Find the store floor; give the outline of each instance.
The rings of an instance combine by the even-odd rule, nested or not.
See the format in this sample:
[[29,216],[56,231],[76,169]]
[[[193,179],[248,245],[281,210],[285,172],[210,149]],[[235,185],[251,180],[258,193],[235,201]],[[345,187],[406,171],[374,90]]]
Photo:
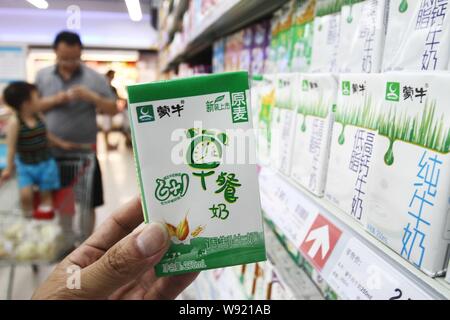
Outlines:
[[[102,169],[105,201],[105,205],[97,209],[97,225],[101,224],[115,209],[138,194],[138,187],[136,182],[135,173],[134,162],[131,150],[126,148],[123,138],[120,134],[114,133],[111,136],[111,142],[120,144],[118,150],[107,152],[104,143],[103,137],[99,133],[98,144],[98,157]],[[37,286],[45,280],[55,266],[50,266],[40,267],[39,272],[34,275],[31,266],[16,267],[12,298],[15,299],[29,299]],[[9,273],[9,268],[5,267],[0,267],[0,299],[5,299],[7,295],[7,288]]]

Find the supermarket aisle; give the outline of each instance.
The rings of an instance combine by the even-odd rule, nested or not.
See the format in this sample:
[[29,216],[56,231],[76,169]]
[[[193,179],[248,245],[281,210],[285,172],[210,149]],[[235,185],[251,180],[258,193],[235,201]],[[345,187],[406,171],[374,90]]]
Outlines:
[[[101,207],[97,210],[97,226],[101,223],[119,206],[138,194],[138,188],[136,182],[132,151],[125,147],[122,137],[118,133],[113,133],[110,140],[114,143],[119,142],[119,147],[117,151],[107,153],[103,143],[104,140],[99,137],[98,157],[102,170],[105,195],[105,205]],[[29,299],[37,286],[46,279],[50,272],[53,270],[54,266],[45,266],[41,267],[38,273],[34,274],[30,266],[21,266],[16,268],[12,299]],[[4,267],[0,267],[0,299],[5,299],[10,268]]]
[[104,189],[105,205],[97,209],[97,226],[101,224],[116,208],[125,203],[138,194],[138,189],[132,151],[126,148],[123,138],[119,133],[111,133],[110,138],[112,144],[119,144],[118,150],[107,153],[104,144],[104,139],[98,138],[99,147],[99,152],[98,156],[102,171]]

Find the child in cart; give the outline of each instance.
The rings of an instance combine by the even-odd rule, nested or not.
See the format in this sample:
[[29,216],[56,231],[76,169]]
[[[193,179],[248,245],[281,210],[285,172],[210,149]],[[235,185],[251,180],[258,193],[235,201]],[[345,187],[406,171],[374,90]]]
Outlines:
[[[39,96],[35,85],[20,81],[9,84],[3,92],[3,100],[13,109],[14,114],[9,121],[7,132],[7,167],[1,172],[0,182],[7,180],[11,177],[14,167],[16,168],[18,184],[20,189],[20,199],[23,212],[26,218],[33,216],[40,217],[53,217],[53,208],[52,191],[60,189],[60,181],[58,168],[55,160],[51,155],[50,146],[54,146],[66,150],[79,149],[78,145],[61,139],[47,131],[42,115],[38,111]],[[37,186],[40,194],[40,206],[33,212],[34,191]]]

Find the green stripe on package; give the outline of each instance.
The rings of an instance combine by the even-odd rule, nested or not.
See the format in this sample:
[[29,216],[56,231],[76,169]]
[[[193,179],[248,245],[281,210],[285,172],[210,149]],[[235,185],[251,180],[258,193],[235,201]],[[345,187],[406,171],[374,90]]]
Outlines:
[[247,72],[234,72],[128,86],[136,165],[143,200],[145,204],[144,213],[149,222],[159,222],[166,225],[171,238],[171,246],[156,268],[157,276],[163,276],[262,261],[266,258],[255,157],[248,78]]

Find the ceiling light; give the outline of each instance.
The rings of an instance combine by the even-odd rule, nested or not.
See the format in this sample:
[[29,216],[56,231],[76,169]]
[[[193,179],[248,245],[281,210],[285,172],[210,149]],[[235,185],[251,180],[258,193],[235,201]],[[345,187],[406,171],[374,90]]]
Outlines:
[[138,21],[142,20],[142,12],[139,0],[125,0],[125,1],[128,11],[130,18],[133,21]]
[[49,5],[47,1],[45,0],[25,0],[34,6],[40,9],[47,9]]

